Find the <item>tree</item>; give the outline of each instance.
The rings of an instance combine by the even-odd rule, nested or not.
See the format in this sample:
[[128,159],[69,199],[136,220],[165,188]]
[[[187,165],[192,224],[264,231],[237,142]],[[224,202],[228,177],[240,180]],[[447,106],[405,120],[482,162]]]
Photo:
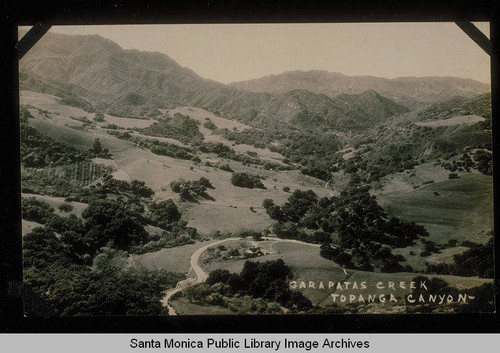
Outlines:
[[257,188],[266,189],[265,187],[260,180],[261,179],[257,176],[242,172],[236,172],[238,173],[233,173],[231,179],[231,183],[236,186],[240,187],[251,188],[249,189]]
[[262,205],[266,210],[275,205],[273,200],[268,198],[267,198],[263,201]]
[[102,146],[100,141],[99,138],[95,138],[92,148],[91,147],[91,152],[96,155],[98,156],[99,155],[103,152]]
[[84,239],[89,245],[91,253],[110,242],[116,248],[122,250],[130,250],[131,246],[142,244],[148,239],[148,233],[144,230],[145,221],[140,214],[127,208],[122,204],[118,202],[110,200],[96,200],[91,202],[87,208],[82,212],[82,217],[85,221],[84,225],[85,229]]
[[146,186],[144,181],[140,181],[136,179],[132,180],[130,184],[130,188],[131,192],[140,197],[149,198],[153,196],[154,195],[154,191],[150,188]]
[[73,210],[73,206],[69,203],[65,202],[58,206],[60,211],[65,212],[71,212]]
[[103,122],[105,121],[104,116],[105,115],[101,112],[97,112],[94,117],[94,121],[99,122]]
[[164,228],[168,228],[170,224],[177,222],[181,219],[181,214],[178,209],[174,202],[170,199],[158,202],[151,205],[151,220],[158,226]]
[[46,224],[51,218],[55,216],[54,209],[47,203],[43,201],[37,200],[34,196],[29,198],[22,198],[21,203],[22,218],[26,220],[37,222],[42,224]]

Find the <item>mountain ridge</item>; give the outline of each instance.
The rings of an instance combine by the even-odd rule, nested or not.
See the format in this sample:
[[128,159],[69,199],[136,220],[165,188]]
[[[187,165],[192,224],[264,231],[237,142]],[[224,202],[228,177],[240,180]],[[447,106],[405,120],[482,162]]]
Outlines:
[[410,108],[424,104],[434,103],[447,100],[457,96],[463,96],[467,98],[489,92],[489,85],[472,79],[447,76],[437,76],[417,77],[409,76],[394,78],[387,78],[363,75],[357,76],[350,76],[337,72],[330,72],[323,70],[311,70],[307,71],[296,70],[274,75],[270,75],[255,79],[230,83],[229,86],[254,92],[267,92],[278,93],[293,89],[301,88],[316,93],[322,93],[330,97],[342,94],[359,94],[368,89],[372,89],[382,95]]
[[[371,125],[390,116],[406,112],[408,108],[374,88],[363,89],[358,84],[343,90],[360,92],[334,96],[308,89],[294,87],[278,92],[251,92],[201,77],[192,70],[184,67],[163,53],[124,49],[114,42],[98,35],[68,35],[48,32],[20,62],[20,89],[32,89],[85,101],[94,106],[96,110],[103,110],[118,116],[139,117],[154,115],[158,108],[170,108],[189,105],[223,113],[230,117],[257,126],[266,126],[274,121],[309,128],[356,129]],[[321,83],[321,75],[310,75],[307,71],[301,74]],[[344,74],[334,73],[334,77],[347,78]],[[378,82],[378,78],[369,77],[370,81]]]

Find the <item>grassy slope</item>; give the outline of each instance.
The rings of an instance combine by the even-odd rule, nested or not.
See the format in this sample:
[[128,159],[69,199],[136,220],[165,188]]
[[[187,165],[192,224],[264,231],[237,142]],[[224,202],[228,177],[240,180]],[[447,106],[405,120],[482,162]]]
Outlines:
[[[493,229],[492,177],[477,173],[461,174],[460,179],[446,180],[427,185],[418,189],[409,191],[398,191],[377,196],[390,215],[415,222],[424,225],[430,234],[430,239],[438,243],[445,243],[450,239],[461,241],[469,240],[474,242],[485,243],[488,239],[487,233]],[[434,195],[435,191],[440,195]]]
[[[26,198],[33,197],[39,200],[47,203],[54,208],[56,214],[60,216],[68,216],[69,214],[73,214],[77,216],[77,217],[81,217],[82,212],[88,205],[84,203],[77,202],[71,201],[73,202],[65,202],[63,197],[57,197],[41,195],[22,193],[22,197]],[[64,203],[69,204],[73,207],[73,210],[69,212],[64,212],[59,210],[59,206]]]

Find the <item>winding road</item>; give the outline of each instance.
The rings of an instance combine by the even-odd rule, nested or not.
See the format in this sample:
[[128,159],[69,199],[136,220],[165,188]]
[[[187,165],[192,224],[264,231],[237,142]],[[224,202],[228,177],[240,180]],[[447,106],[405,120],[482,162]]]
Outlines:
[[[161,303],[168,309],[168,315],[177,315],[177,314],[172,306],[170,306],[169,301],[173,295],[183,290],[183,289],[196,284],[204,282],[208,278],[208,274],[199,266],[199,259],[203,252],[204,252],[209,248],[225,242],[239,240],[246,240],[241,238],[228,238],[222,240],[216,241],[208,244],[195,251],[191,256],[189,273],[194,272],[194,278],[188,278],[182,281],[178,282],[175,288],[166,291]],[[274,240],[270,247],[279,242],[288,242],[311,246],[320,248],[320,244],[313,244],[291,239],[262,238],[262,241]],[[247,240],[254,246],[258,246],[258,242]]]

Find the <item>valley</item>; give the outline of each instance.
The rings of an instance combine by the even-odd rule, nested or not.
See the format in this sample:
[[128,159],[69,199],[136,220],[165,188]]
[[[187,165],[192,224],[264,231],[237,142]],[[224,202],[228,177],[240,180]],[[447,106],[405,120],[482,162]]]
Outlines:
[[[411,304],[405,300],[411,289],[373,292],[398,298],[386,304],[332,301],[332,294],[359,297],[359,289],[318,289],[318,282],[363,283],[373,290],[379,282],[408,283],[427,280],[435,292],[485,298],[479,310],[491,310],[493,304],[488,295],[492,281],[493,190],[491,140],[491,98],[484,83],[456,78],[372,79],[316,71],[286,73],[249,82],[228,85],[204,79],[162,54],[124,50],[114,43],[99,36],[74,38],[49,33],[20,64],[21,168],[25,281],[61,315],[168,315],[233,314],[457,312],[468,310],[468,305],[457,301],[448,305]],[[60,54],[69,61],[81,58],[77,69],[68,64],[64,70],[50,55],[57,41]],[[111,282],[126,293],[123,298],[104,291]],[[290,288],[291,281],[308,283],[304,288]],[[436,97],[443,86],[452,91]],[[100,304],[107,301],[118,304],[107,308]],[[133,282],[138,293],[124,287]],[[189,283],[180,291],[177,283]]]

